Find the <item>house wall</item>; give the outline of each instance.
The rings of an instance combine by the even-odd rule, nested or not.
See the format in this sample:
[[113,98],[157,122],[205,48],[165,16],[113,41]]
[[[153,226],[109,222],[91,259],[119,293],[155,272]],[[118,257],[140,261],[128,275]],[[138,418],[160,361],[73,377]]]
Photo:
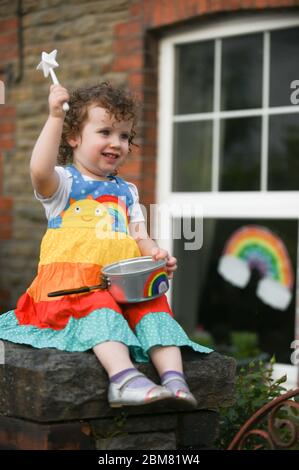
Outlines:
[[121,172],[122,176],[138,185],[142,202],[146,205],[153,203],[155,198],[157,126],[157,70],[159,38],[169,30],[198,25],[209,19],[230,14],[244,14],[255,11],[284,11],[299,7],[299,0],[214,0],[100,0],[96,1],[82,0],[67,1],[59,0],[0,0],[0,77],[6,88],[5,104],[0,107],[0,311],[13,307],[17,299],[34,277],[38,259],[39,244],[46,227],[43,211],[39,203],[34,200],[28,170],[32,148],[47,116],[47,95],[50,83],[36,68],[43,50],[49,52],[57,47],[60,66],[57,72],[58,78],[67,88],[71,89],[83,84],[106,80],[133,88],[137,96],[142,102],[138,144]]

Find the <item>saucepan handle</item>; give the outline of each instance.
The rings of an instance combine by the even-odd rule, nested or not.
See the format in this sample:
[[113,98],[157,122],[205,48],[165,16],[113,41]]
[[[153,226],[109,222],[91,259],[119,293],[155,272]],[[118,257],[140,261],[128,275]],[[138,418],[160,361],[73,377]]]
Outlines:
[[48,297],[53,297],[65,295],[69,295],[73,294],[90,292],[90,291],[99,289],[103,290],[108,288],[107,287],[111,284],[108,278],[104,276],[102,276],[102,280],[101,284],[92,286],[84,286],[77,288],[64,290],[56,291],[48,293]]

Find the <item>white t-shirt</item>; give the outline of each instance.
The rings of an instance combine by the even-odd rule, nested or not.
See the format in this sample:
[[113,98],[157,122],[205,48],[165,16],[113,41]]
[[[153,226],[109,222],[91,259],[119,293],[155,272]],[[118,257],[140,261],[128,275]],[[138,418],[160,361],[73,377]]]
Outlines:
[[[55,169],[59,177],[59,184],[55,193],[49,198],[45,198],[35,191],[34,192],[36,199],[41,202],[45,210],[46,216],[48,220],[58,216],[64,209],[70,196],[73,179],[72,173],[65,168],[60,166],[55,166]],[[129,210],[130,223],[143,222],[145,221],[139,202],[139,197],[137,188],[134,184],[127,182],[128,186],[133,198],[133,203]],[[81,175],[85,181],[94,181],[91,177],[85,175]],[[116,183],[113,179],[111,182]]]

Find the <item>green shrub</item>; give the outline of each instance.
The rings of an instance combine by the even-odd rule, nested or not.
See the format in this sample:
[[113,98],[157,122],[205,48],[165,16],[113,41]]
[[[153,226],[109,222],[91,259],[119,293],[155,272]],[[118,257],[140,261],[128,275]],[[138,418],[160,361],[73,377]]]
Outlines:
[[258,346],[258,337],[256,333],[245,331],[236,331],[231,333],[231,340],[232,350],[233,354],[236,359],[241,359],[250,357],[252,358],[258,356],[261,352]]
[[280,395],[287,390],[281,384],[286,381],[286,375],[275,381],[271,380],[273,369],[273,364],[276,362],[274,356],[267,365],[262,362],[251,362],[248,366],[241,369],[237,378],[236,385],[236,393],[235,402],[233,406],[229,408],[222,408],[219,410],[220,414],[220,432],[217,444],[218,449],[226,449],[236,434],[249,418],[260,408],[264,405]]

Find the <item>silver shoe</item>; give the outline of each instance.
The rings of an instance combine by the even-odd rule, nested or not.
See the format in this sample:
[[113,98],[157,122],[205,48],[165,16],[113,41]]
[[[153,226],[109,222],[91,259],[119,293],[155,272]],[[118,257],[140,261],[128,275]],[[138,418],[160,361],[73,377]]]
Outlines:
[[[177,390],[176,393],[171,391],[169,388],[168,390],[171,394],[174,400],[174,406],[177,407],[195,408],[199,405],[196,399],[193,394],[189,391],[183,390]],[[167,388],[167,384],[175,380],[176,381],[180,381],[185,387],[186,385],[186,381],[178,376],[176,376],[168,379],[163,382],[163,386]]]
[[153,383],[145,387],[133,389],[126,386],[134,379],[138,377],[144,377],[146,376],[137,370],[130,373],[128,373],[121,383],[110,383],[108,391],[108,400],[111,407],[136,406],[144,405],[163,400],[172,398],[172,393],[166,388]]

